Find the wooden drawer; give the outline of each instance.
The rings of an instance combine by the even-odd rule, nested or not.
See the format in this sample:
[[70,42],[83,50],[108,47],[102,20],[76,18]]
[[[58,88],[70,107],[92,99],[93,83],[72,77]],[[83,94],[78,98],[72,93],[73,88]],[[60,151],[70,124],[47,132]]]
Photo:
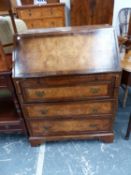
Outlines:
[[69,100],[69,99],[73,100],[92,98],[103,98],[107,97],[109,98],[113,95],[111,89],[109,88],[111,88],[109,83],[105,84],[103,84],[97,85],[98,84],[86,85],[80,85],[65,87],[53,87],[45,88],[47,87],[39,88],[24,88],[23,90],[24,94],[24,101],[28,102],[43,101],[64,100]]
[[115,79],[113,78],[110,80],[93,80],[91,81],[87,79],[89,78],[78,77],[75,79],[73,76],[71,80],[70,77],[66,79],[63,78],[57,79],[44,79],[26,80],[21,81],[17,83],[17,88],[19,89],[19,93],[22,93],[23,99],[24,97],[24,102],[38,102],[42,101],[46,102],[51,101],[77,100],[90,99],[97,99],[114,98],[114,89]]
[[96,102],[77,102],[63,103],[41,104],[37,104],[23,105],[23,108],[25,112],[25,116],[31,118],[43,118],[48,117],[46,118],[57,117],[61,117],[59,118],[68,117],[75,117],[75,118],[79,116],[95,115],[104,114],[112,114],[114,110],[114,103],[111,101],[100,101]]
[[30,130],[32,135],[35,136],[43,136],[58,135],[75,134],[82,134],[90,132],[96,132],[108,131],[112,130],[112,119],[110,118],[103,118],[102,120],[98,118],[94,118],[96,119],[74,119],[76,120],[71,119],[65,120],[67,119],[61,120],[51,120],[33,121],[29,121]]
[[65,25],[65,23],[64,18],[47,18],[49,19],[46,18],[44,19],[40,19],[28,20],[24,20],[28,28],[44,28],[57,27],[61,27]]
[[53,6],[55,7],[49,7],[45,6],[47,7],[39,7],[27,9],[17,9],[17,11],[19,18],[27,20],[25,19],[43,19],[49,17],[47,18],[54,17],[52,18],[57,17],[64,17],[64,6],[57,7]]
[[26,24],[29,29],[34,28],[44,28],[44,26],[45,28],[44,23],[42,19],[35,19],[31,20],[24,20]]
[[42,14],[42,13],[41,9],[35,8],[31,8],[33,9],[29,9],[17,10],[18,14],[18,17],[22,19],[26,19],[24,20],[29,19],[36,19],[41,18]]
[[46,16],[45,14],[42,16],[47,17],[64,17],[64,6],[60,6],[62,7],[50,7],[52,8],[48,7],[47,12],[48,10],[48,14]]
[[16,131],[20,132],[24,132],[24,128],[22,124],[13,125],[7,124],[4,124],[0,125],[0,132],[1,132],[5,133],[3,132],[7,133],[10,132],[8,133],[12,132],[16,132]]
[[61,27],[65,26],[65,23],[64,18],[47,18],[43,20],[44,27],[48,27],[46,28],[53,27]]
[[[94,83],[99,84],[108,82],[109,83],[113,86],[118,87],[119,84],[117,83],[116,85],[117,78],[119,81],[119,74],[112,74],[104,75],[106,74],[102,74],[98,75],[88,75],[66,76],[58,76],[52,77],[36,78],[20,79],[20,86],[23,88],[28,87],[32,88],[33,87],[41,87],[46,86],[44,87],[61,86],[77,85],[82,84],[89,84]],[[19,79],[17,82],[19,83]]]

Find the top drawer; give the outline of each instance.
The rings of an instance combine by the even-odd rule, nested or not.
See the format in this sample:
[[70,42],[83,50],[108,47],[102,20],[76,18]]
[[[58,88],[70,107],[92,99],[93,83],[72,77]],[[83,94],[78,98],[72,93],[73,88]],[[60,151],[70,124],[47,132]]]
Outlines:
[[47,6],[43,7],[30,8],[26,9],[17,9],[18,17],[22,19],[38,19],[52,17],[64,17],[64,6],[60,6],[46,7]]
[[59,101],[76,100],[93,99],[99,98],[97,99],[108,98],[113,98],[114,96],[114,89],[115,79],[113,76],[111,79],[105,78],[105,80],[99,79],[102,77],[99,77],[96,81],[88,77],[84,76],[78,76],[76,77],[68,77],[68,79],[64,77],[63,79],[62,77],[56,78],[48,78],[30,79],[22,80],[19,82],[17,82],[17,88],[22,95],[24,100],[24,102],[38,102]]

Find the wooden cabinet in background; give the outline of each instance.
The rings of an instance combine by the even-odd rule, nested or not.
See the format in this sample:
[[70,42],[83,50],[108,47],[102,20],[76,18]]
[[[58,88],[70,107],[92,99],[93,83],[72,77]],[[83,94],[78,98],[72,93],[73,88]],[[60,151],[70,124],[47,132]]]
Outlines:
[[56,27],[60,27],[65,26],[65,4],[63,3],[57,3],[55,4],[50,4],[38,6],[36,5],[30,5],[20,6],[16,8],[17,14],[17,15],[20,19],[24,20],[27,25],[27,26],[29,29],[34,28],[43,28]]
[[45,141],[72,139],[99,139],[108,142],[112,142],[114,137],[113,129],[113,125],[115,118],[117,108],[118,92],[119,87],[121,70],[120,68],[117,47],[117,42],[112,28],[99,28],[97,29],[93,27],[76,27],[72,28],[62,28],[59,30],[42,30],[32,31],[32,33],[28,33],[16,36],[16,47],[14,55],[15,62],[13,72],[13,76],[16,89],[29,132],[29,140],[33,146],[41,143]]
[[12,76],[11,68],[12,66],[11,60],[11,56],[8,56],[8,57],[4,55],[2,47],[0,43],[0,133],[12,133],[16,132],[21,133],[26,133],[26,131],[23,118],[22,116],[22,112],[21,112],[18,100],[14,86],[13,81],[11,76]]
[[78,26],[87,25],[108,24],[112,24],[113,11],[114,5],[114,0],[71,0],[71,26]]

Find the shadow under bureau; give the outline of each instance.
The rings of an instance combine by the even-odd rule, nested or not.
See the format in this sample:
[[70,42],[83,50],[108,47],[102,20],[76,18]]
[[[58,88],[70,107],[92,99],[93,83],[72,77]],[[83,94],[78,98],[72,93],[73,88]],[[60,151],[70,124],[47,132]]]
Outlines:
[[73,139],[99,139],[105,142],[112,142],[114,137],[113,130],[113,125],[117,108],[118,91],[120,80],[121,70],[119,64],[117,45],[113,29],[111,28],[76,27],[70,28],[59,28],[47,30],[37,30],[37,31],[19,35],[16,36],[16,47],[14,53],[14,61],[13,77],[16,89],[29,133],[29,139],[33,147],[46,141]]

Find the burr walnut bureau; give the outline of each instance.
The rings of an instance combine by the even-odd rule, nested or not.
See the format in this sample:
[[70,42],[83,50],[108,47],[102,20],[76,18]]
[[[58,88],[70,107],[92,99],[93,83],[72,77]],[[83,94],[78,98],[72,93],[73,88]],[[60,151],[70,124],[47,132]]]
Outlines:
[[112,28],[79,27],[69,28],[59,28],[47,30],[38,30],[19,35],[16,36],[16,46],[14,52],[14,62],[13,77],[16,89],[24,116],[29,132],[29,139],[32,146],[43,143],[45,141],[49,141],[71,139],[98,139],[107,142],[112,142],[114,137],[113,130],[113,125],[117,108],[118,91],[121,73],[118,56],[117,43],[114,32]]

